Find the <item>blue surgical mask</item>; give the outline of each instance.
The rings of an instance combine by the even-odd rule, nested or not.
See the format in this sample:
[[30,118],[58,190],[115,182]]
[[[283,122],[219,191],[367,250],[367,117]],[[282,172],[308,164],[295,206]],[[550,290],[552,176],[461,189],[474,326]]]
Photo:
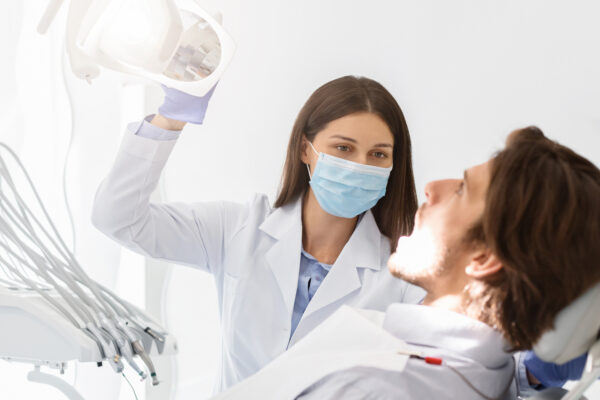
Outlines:
[[371,208],[385,195],[388,179],[392,167],[384,168],[357,163],[323,153],[317,152],[312,143],[308,142],[318,156],[318,160],[314,172],[311,177],[310,169],[307,163],[311,187],[321,208],[328,213],[339,217],[352,218]]

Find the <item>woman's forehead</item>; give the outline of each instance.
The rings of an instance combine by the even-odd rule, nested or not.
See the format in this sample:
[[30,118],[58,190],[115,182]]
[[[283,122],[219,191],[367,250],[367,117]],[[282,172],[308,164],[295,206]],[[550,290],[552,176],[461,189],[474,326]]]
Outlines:
[[336,140],[345,140],[361,142],[377,143],[393,145],[394,141],[394,137],[390,129],[383,119],[376,114],[365,112],[353,113],[329,122],[327,125],[317,136],[323,139]]

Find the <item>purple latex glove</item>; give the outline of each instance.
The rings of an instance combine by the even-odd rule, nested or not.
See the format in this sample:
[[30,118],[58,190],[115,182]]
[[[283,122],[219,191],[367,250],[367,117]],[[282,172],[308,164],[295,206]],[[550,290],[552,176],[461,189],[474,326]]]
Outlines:
[[159,108],[158,112],[164,117],[180,121],[183,121],[195,124],[202,124],[208,105],[210,99],[216,87],[216,85],[208,92],[204,96],[200,97],[191,95],[178,90],[161,85],[165,94],[164,102]]

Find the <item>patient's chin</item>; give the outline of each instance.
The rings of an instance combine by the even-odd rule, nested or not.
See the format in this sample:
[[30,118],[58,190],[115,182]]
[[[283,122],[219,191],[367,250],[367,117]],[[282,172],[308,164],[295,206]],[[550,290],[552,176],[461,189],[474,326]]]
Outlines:
[[404,236],[399,239],[395,253],[392,254],[388,262],[388,267],[394,275],[399,274],[412,276],[413,275],[418,275],[424,270],[431,266],[435,258],[436,250],[434,237],[429,229],[420,229],[414,231],[411,236]]
[[420,287],[424,287],[426,283],[426,279],[424,279],[420,276],[415,274],[407,274],[401,269],[392,269],[390,268],[389,270],[394,277],[402,280],[409,283]]
[[388,269],[394,276],[421,287],[427,286],[428,280],[436,277],[442,271],[445,260],[444,256],[447,252],[444,246],[437,244],[431,232],[427,229],[415,230],[411,236],[400,238],[397,248],[388,261]]
[[392,255],[388,264],[388,268],[390,272],[394,277],[398,278],[415,285],[423,287],[426,284],[427,278],[430,274],[428,274],[426,270],[421,269],[411,266],[406,266],[405,264],[397,263],[397,262]]
[[392,256],[388,264],[388,268],[390,272],[394,277],[398,278],[415,285],[422,287],[426,284],[428,274],[426,270],[420,269],[413,266],[407,266],[394,260],[394,257]]

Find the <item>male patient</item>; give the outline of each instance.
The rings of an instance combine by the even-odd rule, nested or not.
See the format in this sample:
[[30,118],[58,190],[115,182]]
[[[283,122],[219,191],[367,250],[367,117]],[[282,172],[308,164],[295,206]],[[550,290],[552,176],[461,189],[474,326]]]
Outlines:
[[[487,163],[466,169],[463,179],[430,182],[425,189],[427,201],[417,212],[415,228],[411,236],[401,238],[387,266],[394,275],[424,288],[427,292],[423,305],[393,304],[386,311],[382,328],[420,350],[424,355],[442,359],[442,365],[429,364],[424,359],[412,358],[401,372],[372,367],[355,367],[327,375],[304,390],[296,399],[515,399],[513,357],[505,351],[530,349],[545,331],[551,329],[557,313],[600,280],[600,245],[600,171],[590,162],[569,149],[546,138],[538,128],[530,127],[509,134],[505,148]],[[271,385],[285,385],[284,381]]]
[[389,373],[383,370],[358,368],[332,374],[305,390],[300,399],[342,398],[346,399],[503,398],[506,387],[498,372],[510,361],[502,350],[502,338],[515,350],[530,349],[545,331],[551,328],[558,312],[600,280],[600,245],[600,172],[592,163],[565,147],[546,138],[538,128],[530,127],[511,133],[504,150],[486,163],[466,170],[463,179],[430,182],[425,189],[427,201],[418,210],[413,235],[401,238],[387,266],[394,275],[425,288],[427,294],[423,304],[431,307],[394,304],[387,309],[384,328],[406,341],[431,348],[427,353],[445,358],[453,371],[414,360],[402,373]]

